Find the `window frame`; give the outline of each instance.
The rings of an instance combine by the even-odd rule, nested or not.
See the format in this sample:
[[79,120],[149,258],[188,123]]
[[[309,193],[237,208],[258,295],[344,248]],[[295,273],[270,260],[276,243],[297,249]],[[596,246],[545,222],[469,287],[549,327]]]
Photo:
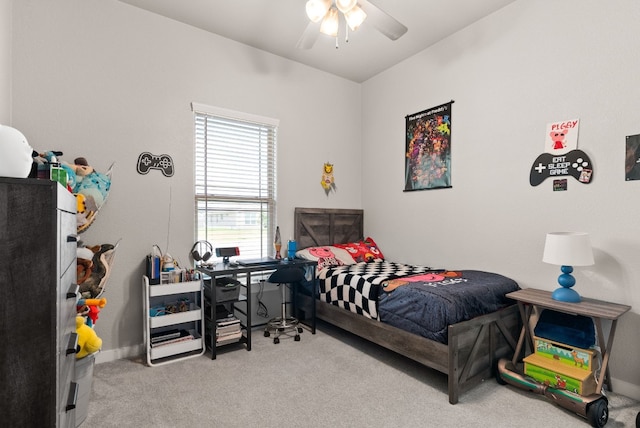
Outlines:
[[[206,240],[212,243],[212,247],[240,247],[241,257],[249,258],[270,256],[273,252],[273,238],[276,229],[277,201],[276,183],[277,179],[276,158],[277,139],[279,120],[275,119],[202,104],[192,103],[194,134],[194,232],[195,240]],[[208,119],[212,119],[211,129],[215,129],[217,121],[225,125],[223,129],[236,129],[243,133],[243,128],[262,130],[255,132],[255,143],[261,155],[255,174],[260,175],[256,182],[248,182],[247,187],[235,186],[236,190],[217,185],[218,194],[212,193],[209,186],[210,180],[207,166],[209,159],[206,146],[216,138],[208,139],[207,134],[209,128]],[[260,234],[260,243],[253,237],[254,245],[247,246],[228,238],[233,235],[233,227],[228,228],[231,233],[223,239],[215,239],[210,230],[212,225],[209,215],[214,214],[225,205],[235,205],[236,209],[228,209],[232,213],[244,212],[245,221],[252,216],[257,223]],[[243,205],[253,207],[245,211],[237,208]],[[205,215],[203,223],[201,216],[203,202]],[[258,191],[255,195],[241,194],[243,190],[248,193]],[[224,141],[231,149],[234,143],[230,141]],[[209,203],[216,204],[218,208],[209,208]],[[253,137],[253,132],[247,132],[249,139]],[[266,226],[259,220],[265,217]],[[263,173],[267,184],[262,183]],[[262,171],[263,167],[267,169],[266,173]],[[204,125],[198,123],[204,120]],[[199,132],[205,134],[200,137]],[[204,159],[200,158],[204,152]],[[243,175],[237,179],[247,177]],[[241,192],[234,195],[234,191]],[[266,131],[264,137],[262,131]]]

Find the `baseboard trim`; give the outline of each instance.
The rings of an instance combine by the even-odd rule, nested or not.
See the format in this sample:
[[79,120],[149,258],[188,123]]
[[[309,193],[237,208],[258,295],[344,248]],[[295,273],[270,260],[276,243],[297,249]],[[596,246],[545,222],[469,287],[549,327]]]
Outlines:
[[131,358],[138,357],[145,353],[145,347],[142,343],[140,345],[122,348],[104,351],[100,351],[96,356],[95,360],[96,364],[99,364],[118,360]]
[[640,401],[640,386],[626,382],[622,380],[617,379],[612,376],[612,388],[615,393]]

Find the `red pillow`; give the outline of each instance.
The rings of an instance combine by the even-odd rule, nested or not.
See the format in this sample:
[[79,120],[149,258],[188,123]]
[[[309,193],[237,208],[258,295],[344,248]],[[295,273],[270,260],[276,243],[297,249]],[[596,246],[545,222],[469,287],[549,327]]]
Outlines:
[[345,249],[352,257],[357,262],[371,262],[377,259],[383,260],[384,256],[373,239],[371,237],[367,237],[364,241],[361,241],[344,244],[336,244],[335,247]]

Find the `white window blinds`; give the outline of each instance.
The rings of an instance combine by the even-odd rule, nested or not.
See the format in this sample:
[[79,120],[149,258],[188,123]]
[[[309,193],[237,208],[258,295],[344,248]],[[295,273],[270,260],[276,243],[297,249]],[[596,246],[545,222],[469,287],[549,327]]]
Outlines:
[[264,257],[272,254],[275,229],[276,195],[276,142],[278,121],[201,105],[193,103],[192,107],[195,115],[195,192],[196,240],[208,240],[215,247],[239,247],[242,258]]

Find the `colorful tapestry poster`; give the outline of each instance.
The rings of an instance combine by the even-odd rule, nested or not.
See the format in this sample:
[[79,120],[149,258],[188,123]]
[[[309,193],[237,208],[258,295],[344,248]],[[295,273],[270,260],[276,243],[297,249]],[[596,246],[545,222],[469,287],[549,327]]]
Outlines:
[[577,149],[578,139],[579,119],[561,121],[547,124],[545,144],[545,152],[555,155],[558,154],[564,154],[572,150]]
[[452,101],[411,115],[406,116],[405,178],[405,191],[421,190],[451,187],[451,107]]
[[625,168],[625,181],[640,180],[640,133],[639,135],[626,136],[626,145]]

